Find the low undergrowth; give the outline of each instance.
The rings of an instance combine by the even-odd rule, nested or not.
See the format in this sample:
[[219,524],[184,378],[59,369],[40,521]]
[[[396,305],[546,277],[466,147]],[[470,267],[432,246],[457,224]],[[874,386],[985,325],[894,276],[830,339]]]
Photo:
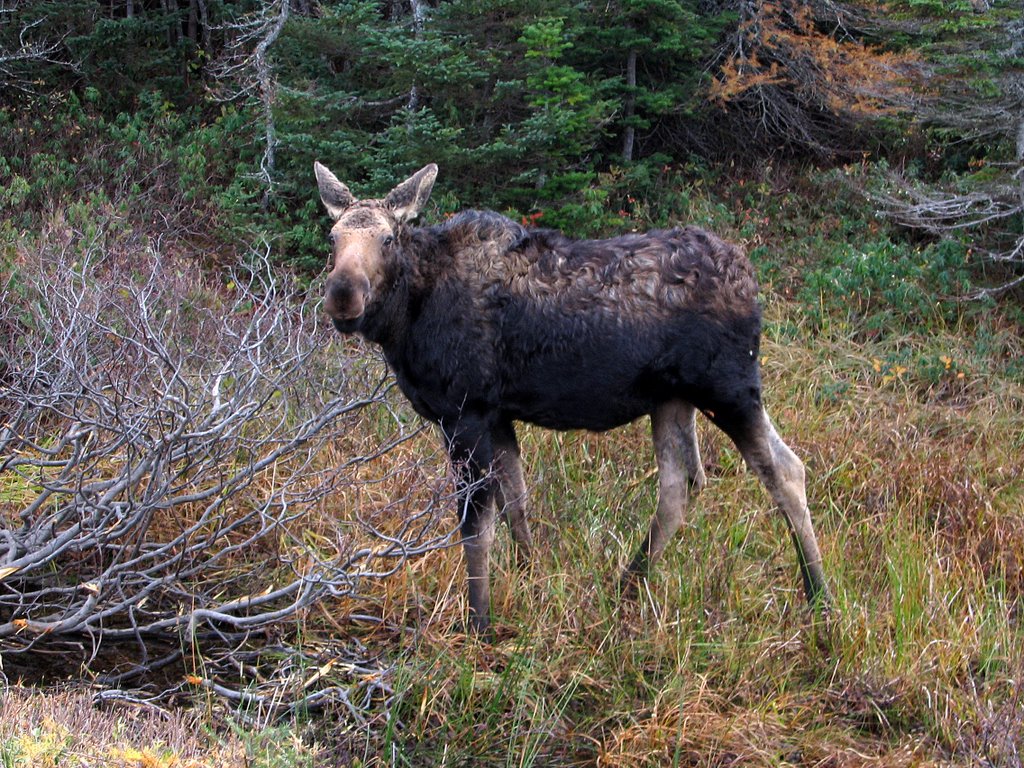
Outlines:
[[[442,546],[405,559],[396,573],[323,598],[257,640],[264,646],[229,680],[215,641],[193,642],[183,664],[120,693],[111,729],[92,741],[16,688],[8,688],[0,724],[0,765],[115,765],[592,766],[884,766],[965,765],[1021,766],[1024,714],[1019,682],[1024,674],[1024,386],[1020,319],[1014,307],[951,299],[967,254],[952,244],[906,242],[837,195],[835,220],[806,205],[806,180],[766,175],[716,196],[701,184],[673,194],[679,217],[698,221],[748,245],[758,263],[766,306],[762,359],[766,403],[781,434],[807,464],[809,498],[836,604],[825,617],[806,610],[786,526],[731,445],[704,420],[698,425],[709,485],[691,505],[686,523],[635,602],[621,602],[615,586],[619,570],[637,547],[654,506],[656,477],[646,422],[602,435],[521,430],[538,555],[528,568],[517,568],[506,531],[499,532],[493,583],[494,637],[486,641],[465,634],[464,572],[459,548]],[[327,551],[359,534],[382,540],[399,532],[409,510],[441,501],[448,488],[435,434],[422,431],[399,398],[385,398],[362,412],[317,458],[316,469],[342,466],[353,451],[365,456],[334,500],[319,503],[289,535],[310,552]],[[170,725],[186,715],[194,740],[139,726],[132,706]],[[636,226],[678,224],[652,201],[632,209]],[[372,353],[336,338],[326,359],[373,361]],[[0,503],[12,508],[30,485],[0,488]],[[374,451],[399,427],[410,437],[380,456]],[[63,709],[90,713],[93,698],[81,695]],[[244,583],[245,557],[232,560],[232,583]],[[224,698],[212,683],[254,695]],[[253,569],[273,551],[252,552]]]

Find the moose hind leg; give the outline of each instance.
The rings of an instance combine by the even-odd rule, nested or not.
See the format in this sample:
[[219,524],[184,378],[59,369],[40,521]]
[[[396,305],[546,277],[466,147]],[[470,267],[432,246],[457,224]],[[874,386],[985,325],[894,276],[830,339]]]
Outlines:
[[492,438],[494,449],[494,469],[498,483],[496,490],[496,504],[498,511],[508,525],[516,547],[517,563],[524,566],[529,560],[534,546],[527,516],[527,492],[516,434],[511,424],[507,424],[493,431]]
[[753,415],[742,428],[728,430],[747,463],[763,483],[786,518],[797,553],[806,596],[811,605],[827,605],[830,599],[822,565],[822,559],[807,503],[804,465],[778,434],[767,413],[763,409]]
[[696,409],[688,404],[680,404],[684,410],[681,424],[682,452],[683,459],[687,474],[689,494],[690,499],[694,498],[706,485],[706,477],[699,449],[696,430]]
[[650,567],[659,557],[681,524],[686,506],[691,485],[697,492],[705,481],[696,441],[694,408],[690,404],[679,401],[670,401],[659,406],[651,416],[653,441],[658,470],[658,505],[643,545],[623,574],[623,590],[632,590],[636,577],[646,575]]

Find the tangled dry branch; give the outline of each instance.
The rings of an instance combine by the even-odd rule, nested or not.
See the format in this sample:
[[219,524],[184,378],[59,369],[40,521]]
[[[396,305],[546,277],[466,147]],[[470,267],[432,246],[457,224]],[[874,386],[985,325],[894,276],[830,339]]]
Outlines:
[[723,122],[737,147],[764,146],[778,151],[808,153],[824,158],[858,154],[864,137],[879,118],[904,113],[916,98],[914,84],[920,77],[920,64],[910,55],[898,55],[867,43],[877,22],[863,8],[843,3],[812,3],[799,0],[736,0],[725,4],[740,20],[734,31],[728,34],[708,66],[710,102],[717,106],[716,119]]
[[[886,174],[883,188],[864,191],[880,207],[880,213],[905,227],[941,237],[951,237],[967,242],[980,262],[995,266],[995,284],[975,289],[967,298],[998,296],[1024,285],[1024,236],[1021,232],[1024,204],[1024,83],[1017,63],[1024,48],[1024,21],[1018,20],[1010,24],[990,27],[982,39],[967,38],[950,44],[974,65],[958,76],[941,78],[938,90],[921,104],[916,113],[922,123],[962,148],[969,147],[975,155],[967,172],[928,182],[894,172]],[[990,78],[982,80],[968,74],[979,69],[992,72]]]
[[[889,191],[874,191],[869,194],[880,207],[880,213],[905,227],[940,236],[956,236],[968,239],[977,255],[992,263],[1003,265],[1011,270],[1024,264],[1024,236],[1019,233],[1019,223],[1024,215],[1024,188],[1021,183],[1024,167],[1020,167],[1003,183],[990,183],[979,189],[958,191],[911,183],[901,175],[892,173],[888,176]],[[976,298],[1001,295],[1024,284],[1024,274],[1002,280],[998,285],[976,288],[967,298]]]
[[52,64],[71,69],[75,67],[74,63],[64,58],[63,39],[47,39],[37,33],[42,25],[42,19],[25,20],[16,16],[16,7],[6,7],[8,4],[0,4],[0,85],[7,89],[32,92],[35,85],[24,70],[28,65],[42,63]]
[[[446,479],[387,499],[386,509],[358,510],[346,524],[323,524],[342,490],[368,481],[365,466],[418,433],[419,426],[393,410],[383,367],[332,346],[309,301],[298,301],[288,286],[268,280],[266,260],[236,273],[226,288],[207,285],[198,270],[150,251],[127,263],[98,244],[75,239],[23,259],[3,286],[0,313],[0,647],[7,654],[72,643],[94,655],[102,644],[125,639],[144,650],[153,638],[164,638],[169,654],[160,661],[145,651],[136,671],[150,671],[198,642],[221,648],[222,660],[237,666],[249,639],[299,616],[318,599],[356,594],[362,580],[388,575],[416,554],[451,545],[456,521],[440,522],[448,491]],[[369,412],[377,425],[371,439],[352,440]],[[314,687],[303,695],[328,696]],[[388,472],[416,471],[407,465]]]

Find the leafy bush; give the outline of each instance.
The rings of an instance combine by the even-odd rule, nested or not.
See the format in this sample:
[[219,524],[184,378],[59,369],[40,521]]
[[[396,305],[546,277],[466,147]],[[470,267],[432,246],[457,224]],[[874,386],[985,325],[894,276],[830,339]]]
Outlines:
[[970,285],[968,256],[965,247],[949,240],[921,247],[877,237],[860,243],[840,243],[821,254],[821,261],[807,272],[800,297],[811,312],[813,324],[820,326],[835,317],[857,331],[872,333],[900,333],[925,325],[953,325],[962,309],[956,299],[964,294]]

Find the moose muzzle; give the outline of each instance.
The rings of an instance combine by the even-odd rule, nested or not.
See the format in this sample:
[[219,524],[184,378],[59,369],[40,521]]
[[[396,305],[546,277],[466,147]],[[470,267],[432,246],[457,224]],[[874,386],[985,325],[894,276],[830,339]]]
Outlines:
[[354,332],[358,328],[370,299],[370,283],[365,275],[338,274],[337,271],[327,278],[325,288],[325,309],[339,331],[347,333]]

